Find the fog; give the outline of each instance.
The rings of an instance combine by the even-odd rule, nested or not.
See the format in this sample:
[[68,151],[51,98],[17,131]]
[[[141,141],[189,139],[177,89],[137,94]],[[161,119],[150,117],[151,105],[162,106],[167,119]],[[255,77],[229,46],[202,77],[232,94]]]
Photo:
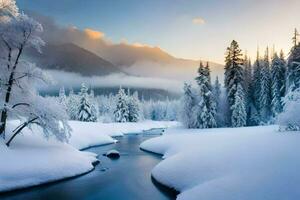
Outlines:
[[42,90],[49,90],[58,89],[63,86],[66,88],[77,88],[83,83],[93,88],[118,87],[124,87],[146,89],[162,89],[174,93],[181,93],[183,85],[183,81],[172,80],[160,78],[150,77],[131,76],[123,74],[114,74],[106,76],[100,76],[86,77],[76,73],[57,71],[59,70],[46,70],[46,72],[50,74],[52,78],[54,83],[50,86],[46,85],[39,85],[38,88]]

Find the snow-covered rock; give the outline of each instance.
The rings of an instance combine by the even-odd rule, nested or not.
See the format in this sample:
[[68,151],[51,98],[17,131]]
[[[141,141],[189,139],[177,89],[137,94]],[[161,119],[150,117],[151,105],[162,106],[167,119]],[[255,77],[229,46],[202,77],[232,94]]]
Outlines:
[[267,200],[300,199],[300,192],[299,188],[300,180],[300,158],[299,154],[300,150],[300,134],[296,132],[278,132],[278,126],[263,126],[259,127],[233,128],[199,130],[175,129],[168,129],[164,136],[159,137],[148,140],[141,144],[141,148],[150,151],[164,155],[164,160],[157,165],[152,171],[152,175],[156,180],[165,185],[175,189],[180,192],[177,199],[184,200],[196,200],[200,199],[215,200],[221,200],[225,199],[236,200]]
[[119,158],[120,156],[120,152],[119,151],[112,149],[114,150],[110,150],[104,155],[110,158]]

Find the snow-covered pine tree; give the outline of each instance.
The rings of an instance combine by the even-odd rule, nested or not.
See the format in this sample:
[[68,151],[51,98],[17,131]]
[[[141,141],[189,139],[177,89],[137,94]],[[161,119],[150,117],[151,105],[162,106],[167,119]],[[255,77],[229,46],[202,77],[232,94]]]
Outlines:
[[204,69],[204,74],[205,72],[206,77],[208,77],[208,86],[211,91],[212,87],[211,82],[211,78],[210,71],[209,62],[206,62],[206,65]]
[[90,89],[89,100],[90,100],[91,108],[91,121],[96,122],[98,120],[99,110],[98,103],[95,97],[95,94],[93,89]]
[[198,128],[211,128],[216,127],[216,106],[212,91],[211,90],[211,85],[209,81],[210,80],[209,73],[209,66],[205,68],[204,67],[201,61],[200,64],[198,71],[198,75],[195,79],[199,87],[199,95],[200,101],[197,105],[196,112],[195,121],[196,125],[194,125]]
[[282,106],[283,108],[282,101],[282,97],[283,99],[282,92],[283,88],[285,88],[285,72],[286,74],[285,68],[285,64],[282,60],[282,59],[278,57],[277,53],[275,53],[272,60],[271,69],[271,87],[272,93],[271,91],[272,96],[271,105],[272,116],[275,117],[281,112],[282,112]]
[[219,81],[218,75],[215,80],[215,82],[213,88],[213,94],[215,99],[216,105],[216,107],[219,107],[221,95],[221,87],[222,87]]
[[281,77],[282,77],[282,84],[281,82],[282,87],[280,89],[280,94],[283,99],[286,94],[287,82],[287,64],[285,58],[285,56],[283,50],[280,51],[281,72],[283,73]]
[[232,107],[232,117],[231,119],[233,128],[234,127],[242,127],[246,125],[246,121],[247,115],[245,105],[245,98],[244,100],[245,95],[243,90],[244,90],[241,84],[239,84],[238,83],[237,88],[235,95],[235,102],[233,106]]
[[124,123],[129,121],[129,110],[127,96],[124,90],[125,89],[120,88],[118,93],[116,97],[116,107],[114,113],[114,117],[116,122]]
[[299,131],[300,129],[300,114],[299,116],[300,108],[300,88],[298,88],[294,90],[290,89],[286,96],[284,97],[283,102],[284,105],[283,112],[279,114],[278,118],[278,122],[281,130],[295,131]]
[[129,95],[127,99],[128,109],[129,110],[128,115],[128,121],[131,122],[138,122],[142,116],[141,115],[140,100],[139,102],[138,94],[139,93],[135,92],[131,96],[129,92],[128,95]]
[[90,122],[93,121],[92,111],[92,107],[90,101],[88,93],[88,89],[85,85],[84,82],[81,86],[81,88],[79,96],[80,100],[79,103],[77,119],[80,121]]
[[195,96],[192,91],[192,87],[190,84],[186,83],[184,83],[184,89],[183,87],[184,93],[181,103],[182,107],[181,110],[181,114],[180,119],[183,124],[186,128],[194,128],[193,113],[193,109],[195,105],[196,101]]
[[215,80],[215,82],[213,86],[213,95],[215,100],[216,110],[216,119],[217,127],[223,126],[222,125],[221,121],[222,117],[221,110],[222,110],[221,105],[221,87],[222,87],[219,81],[218,75]]
[[68,115],[71,120],[77,120],[77,117],[79,105],[79,99],[78,95],[75,95],[73,90],[72,87],[69,93],[69,95],[67,99],[67,111]]
[[270,71],[269,52],[267,47],[265,54],[261,71],[260,90],[259,107],[261,119],[262,122],[267,122],[269,119],[271,115],[271,78]]
[[247,55],[245,53],[244,61],[244,65],[243,63],[244,69],[244,90],[245,94],[246,106],[247,113],[248,113],[252,103],[252,69],[251,62]]
[[64,110],[67,111],[67,99],[64,87],[62,87],[61,89],[60,87],[58,100]]
[[259,50],[257,48],[257,55],[256,60],[254,64],[253,70],[253,74],[252,83],[253,83],[252,88],[253,86],[252,94],[252,98],[254,106],[257,112],[256,112],[255,116],[251,116],[252,118],[254,117],[258,119],[252,121],[259,121],[260,119],[260,103],[259,103],[261,91],[261,77],[262,63],[263,63],[261,59],[259,54]]
[[241,58],[242,54],[238,44],[234,39],[231,43],[230,47],[227,48],[226,56],[225,61],[225,88],[226,88],[228,104],[230,109],[230,113],[229,114],[231,120],[232,118],[232,114],[235,102],[238,85],[244,85],[243,64],[243,59]]
[[299,43],[293,47],[289,56],[288,61],[288,89],[293,91],[294,90],[300,87],[300,43]]

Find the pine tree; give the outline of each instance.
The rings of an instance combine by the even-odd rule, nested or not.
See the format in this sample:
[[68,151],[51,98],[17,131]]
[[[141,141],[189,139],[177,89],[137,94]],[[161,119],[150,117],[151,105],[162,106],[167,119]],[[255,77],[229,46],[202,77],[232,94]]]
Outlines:
[[116,108],[114,112],[115,121],[118,122],[122,123],[130,121],[129,120],[129,110],[127,100],[127,95],[125,93],[124,89],[120,88],[116,98]]
[[206,76],[207,78],[208,76],[208,86],[211,91],[212,87],[211,84],[211,80],[210,71],[209,62],[206,62],[206,65],[204,69],[204,73]]
[[182,101],[182,106],[183,104],[181,115],[181,120],[183,124],[186,128],[194,128],[193,113],[193,109],[195,105],[196,101],[195,96],[192,91],[192,87],[190,84],[184,83],[184,89],[183,87],[184,93]]
[[140,120],[141,116],[140,102],[138,98],[138,93],[136,92],[131,96],[129,95],[130,93],[127,94],[130,96],[128,96],[127,101],[129,113],[128,117],[128,121],[131,122],[138,122]]
[[235,102],[233,106],[232,107],[232,117],[231,119],[233,128],[234,127],[242,127],[246,125],[246,121],[247,115],[245,105],[245,101],[244,96],[245,96],[242,85],[238,83],[237,88],[235,95]]
[[292,91],[293,91],[299,88],[300,86],[300,44],[298,41],[298,37],[299,35],[296,29],[293,37],[293,47],[291,50],[290,55],[288,59],[288,81],[287,88]]
[[236,94],[238,86],[238,85],[242,85],[244,84],[243,65],[243,59],[241,58],[242,54],[238,44],[234,39],[231,43],[230,47],[227,48],[226,56],[225,61],[225,88],[226,88],[228,104],[230,109],[230,114],[229,112],[230,119],[232,119],[233,105],[235,105]]
[[79,105],[77,118],[79,121],[83,121],[88,122],[93,121],[92,111],[92,107],[89,98],[88,93],[88,89],[85,85],[84,82],[81,86],[81,88],[79,96],[80,100]]
[[267,47],[264,59],[263,64],[261,71],[261,82],[260,88],[259,109],[260,111],[261,121],[266,122],[268,121],[271,113],[271,77],[270,73],[269,54],[268,49]]
[[282,87],[280,89],[280,94],[281,98],[284,98],[286,94],[287,80],[287,66],[283,50],[281,50],[280,53],[280,59],[281,71],[280,69],[281,73],[281,85]]
[[275,53],[272,60],[271,71],[271,83],[272,83],[271,87],[272,93],[271,91],[272,96],[271,105],[272,116],[275,117],[281,112],[282,112],[283,105],[282,104],[282,99],[284,95],[282,92],[283,88],[285,88],[285,64],[282,59],[283,58],[279,58],[277,54]]
[[263,63],[260,58],[259,54],[259,50],[257,50],[257,55],[256,60],[254,64],[253,75],[252,84],[253,82],[253,90],[252,95],[253,103],[257,112],[256,117],[259,118],[260,114],[260,103],[261,85],[261,77],[262,63]]
[[200,64],[198,71],[198,75],[195,80],[196,80],[199,87],[199,91],[200,101],[197,107],[196,111],[197,111],[195,119],[196,119],[196,127],[199,128],[211,128],[216,127],[216,106],[214,98],[211,89],[211,85],[209,82],[210,79],[209,74],[209,65],[205,68],[204,69],[203,65],[201,61]]
[[213,88],[213,95],[215,100],[216,110],[216,117],[217,127],[220,127],[221,125],[221,103],[220,105],[221,101],[221,87],[222,87],[219,81],[218,77],[217,75]]
[[67,111],[67,98],[66,96],[64,87],[63,87],[61,88],[60,88],[59,92],[59,96],[58,98],[59,102],[64,110]]
[[98,107],[98,103],[95,98],[95,94],[93,89],[90,90],[89,98],[91,106],[91,121],[96,122],[98,119],[99,108]]
[[69,93],[67,104],[67,112],[69,116],[70,119],[73,120],[77,120],[77,117],[79,105],[79,100],[78,95],[75,95],[73,91],[73,89],[71,89]]

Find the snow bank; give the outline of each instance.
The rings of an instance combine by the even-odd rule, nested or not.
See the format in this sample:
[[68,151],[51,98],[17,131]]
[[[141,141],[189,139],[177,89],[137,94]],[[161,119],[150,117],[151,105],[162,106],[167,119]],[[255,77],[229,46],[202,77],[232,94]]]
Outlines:
[[[116,141],[110,136],[121,136],[126,133],[139,132],[153,128],[165,128],[180,125],[176,122],[158,122],[148,121],[136,123],[114,123],[108,124],[88,122],[79,122],[71,121],[70,124],[73,130],[72,135],[68,144],[64,144],[56,141],[52,138],[48,140],[42,137],[41,129],[34,126],[32,130],[24,129],[22,134],[18,135],[11,144],[10,148],[7,148],[2,140],[0,140],[0,192],[33,186],[82,174],[90,171],[94,168],[92,163],[97,161],[96,154],[88,152],[82,152],[78,150],[92,146],[112,143]],[[14,121],[8,124],[8,134],[18,124]]]
[[[31,131],[27,129],[24,129],[23,134],[16,137],[12,143],[10,148],[6,147],[2,140],[0,140],[0,191],[5,191],[32,186],[61,179],[78,175],[89,171],[93,169],[92,163],[96,161],[96,154],[88,152],[82,152],[67,144],[57,142],[52,139],[47,140],[43,138],[40,133],[40,129],[36,127]],[[8,128],[12,127],[11,123]]]
[[154,128],[165,128],[178,126],[181,125],[177,122],[157,121],[145,121],[134,123],[112,123],[88,122],[70,121],[70,125],[72,128],[72,135],[69,142],[70,144],[78,149],[82,149],[93,146],[114,143],[116,140],[111,137],[116,136],[122,136],[125,134],[133,133],[137,133]]
[[226,199],[235,200],[267,200],[300,199],[300,175],[299,171],[300,167],[300,134],[296,132],[278,132],[278,126],[266,126],[264,127],[256,127],[201,130],[169,129],[164,136],[148,140],[141,144],[141,148],[157,153],[163,154],[165,159],[154,168],[152,172],[153,177],[163,184],[164,184],[181,192],[176,199],[185,200],[196,200],[200,199],[213,200],[222,200]]

